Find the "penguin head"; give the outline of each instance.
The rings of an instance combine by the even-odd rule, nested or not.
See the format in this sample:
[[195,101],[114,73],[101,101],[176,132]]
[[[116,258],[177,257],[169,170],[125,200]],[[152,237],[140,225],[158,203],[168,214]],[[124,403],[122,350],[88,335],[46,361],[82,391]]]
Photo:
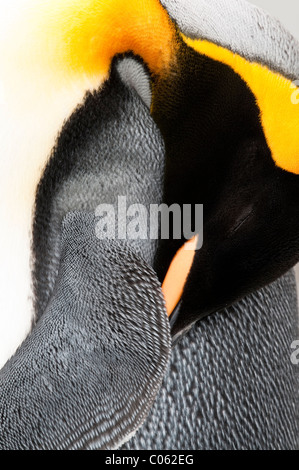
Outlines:
[[[192,263],[175,316],[173,331],[174,335],[189,328],[193,323],[206,315],[225,307],[267,284],[271,283],[299,261],[298,229],[299,135],[299,109],[294,98],[298,90],[292,80],[262,64],[247,59],[222,47],[205,40],[193,40],[181,35],[178,40],[180,53],[176,66],[179,72],[171,74],[171,79],[159,81],[154,87],[152,111],[164,138],[166,147],[165,200],[168,205],[178,203],[183,210],[184,204],[203,204],[204,211],[203,238],[202,248],[195,251]],[[157,264],[159,275],[163,279],[176,252],[182,246],[182,241],[174,240],[170,243],[162,242]]]

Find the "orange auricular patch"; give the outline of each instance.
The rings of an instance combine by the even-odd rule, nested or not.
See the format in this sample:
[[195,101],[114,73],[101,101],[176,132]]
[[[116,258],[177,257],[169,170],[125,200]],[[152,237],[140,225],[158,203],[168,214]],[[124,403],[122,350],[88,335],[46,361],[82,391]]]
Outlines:
[[198,241],[198,236],[196,236],[184,244],[176,254],[171,263],[162,285],[162,291],[164,295],[166,306],[167,315],[170,316],[181,299],[186,282],[195,257]]
[[55,49],[60,58],[59,63],[71,73],[77,73],[89,76],[100,75],[104,76],[108,74],[114,55],[132,51],[143,59],[153,73],[161,74],[168,68],[174,55],[175,41],[175,27],[167,13],[158,0],[67,0],[63,2],[59,0],[52,0],[43,7],[44,17],[48,19],[45,25],[44,34],[49,37],[52,44],[56,42]]
[[272,157],[278,167],[292,173],[299,174],[299,101],[294,99],[294,95],[299,93],[299,88],[280,74],[271,71],[267,67],[257,63],[248,61],[234,52],[205,40],[194,40],[182,35],[183,39],[187,45],[199,53],[230,66],[247,84],[255,96],[258,105],[260,110],[260,116],[261,122],[267,142],[272,154]]

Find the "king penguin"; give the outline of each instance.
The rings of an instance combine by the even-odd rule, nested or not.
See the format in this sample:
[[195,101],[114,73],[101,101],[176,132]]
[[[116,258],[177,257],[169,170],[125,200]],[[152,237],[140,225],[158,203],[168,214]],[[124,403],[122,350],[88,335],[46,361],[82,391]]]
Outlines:
[[[87,0],[83,3],[78,0],[19,0],[9,4],[1,22],[1,137],[1,220],[0,365],[13,363],[27,371],[38,366],[37,353],[31,357],[31,352],[51,328],[51,314],[66,316],[76,292],[90,291],[86,308],[85,298],[79,302],[83,310],[95,306],[95,313],[109,298],[109,287],[104,301],[95,302],[96,289],[87,273],[95,269],[95,260],[87,262],[90,240],[94,219],[91,215],[99,202],[111,202],[112,195],[124,190],[126,180],[118,178],[117,152],[108,138],[101,140],[102,149],[108,145],[112,154],[102,162],[95,161],[93,171],[84,166],[84,156],[93,152],[87,141],[95,131],[97,110],[109,115],[106,98],[123,86],[133,88],[145,105],[144,125],[152,128],[153,142],[143,142],[130,133],[132,160],[125,159],[126,172],[134,172],[134,144],[144,146],[144,154],[157,159],[154,167],[144,165],[146,186],[148,197],[146,204],[157,203],[185,205],[204,204],[203,246],[200,250],[194,249],[190,258],[183,255],[183,276],[174,302],[166,312],[164,302],[172,295],[168,280],[177,278],[176,260],[188,240],[184,238],[130,244],[114,249],[97,243],[96,261],[108,269],[108,273],[98,277],[106,286],[120,268],[122,274],[116,278],[114,293],[123,285],[122,296],[115,298],[114,310],[132,313],[132,329],[142,308],[139,297],[149,299],[137,328],[136,342],[142,335],[141,331],[150,331],[146,344],[152,352],[151,369],[142,394],[132,401],[138,419],[126,410],[126,418],[118,428],[117,418],[108,434],[103,431],[107,417],[98,416],[102,434],[99,438],[79,420],[84,431],[78,439],[66,440],[67,432],[62,423],[57,434],[70,447],[86,446],[92,443],[101,447],[120,445],[139,427],[154,399],[166,369],[170,351],[170,326],[172,340],[176,340],[202,318],[231,304],[277,279],[295,265],[299,258],[299,132],[299,111],[292,98],[299,90],[291,73],[258,57],[246,57],[239,51],[206,38],[199,39],[182,29],[180,19],[168,3],[157,0]],[[83,197],[72,187],[72,203],[63,197],[70,189],[66,182],[74,167],[83,174],[86,189]],[[114,163],[112,176],[100,182],[86,176],[106,168]],[[130,271],[135,284],[139,282],[142,295],[135,291],[123,274]],[[63,202],[54,221],[51,196],[55,193],[56,203]],[[3,446],[18,442],[15,430]],[[47,432],[42,432],[33,445],[41,446]],[[71,350],[83,342],[74,333]],[[151,396],[146,393],[146,386],[151,380],[154,384]],[[16,350],[35,325],[33,332],[13,357]],[[56,341],[44,341],[53,351],[57,346]],[[146,355],[146,348],[136,348],[134,354]],[[49,379],[45,379],[48,392],[54,389]],[[94,117],[88,126],[84,125],[86,115]],[[138,266],[137,277],[129,266]],[[78,263],[70,251],[71,247],[78,256]],[[118,326],[126,324],[120,314]],[[20,447],[30,444],[21,438]],[[28,352],[21,361],[22,349]],[[146,396],[147,408],[141,406]],[[61,356],[60,368],[66,364]],[[108,374],[104,386],[112,379]],[[160,287],[164,284],[164,300]],[[124,396],[131,396],[129,387]],[[110,324],[111,331],[118,327]]]

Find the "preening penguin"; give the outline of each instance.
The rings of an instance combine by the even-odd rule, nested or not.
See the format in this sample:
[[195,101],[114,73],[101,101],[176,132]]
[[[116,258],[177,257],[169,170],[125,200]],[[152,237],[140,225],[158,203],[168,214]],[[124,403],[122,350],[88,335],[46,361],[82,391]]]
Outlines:
[[[32,322],[38,321],[31,334],[1,372],[0,404],[14,394],[21,376],[31,400],[28,407],[30,415],[17,419],[9,401],[3,405],[0,444],[2,448],[50,448],[55,445],[72,448],[102,448],[119,446],[142,424],[159,390],[170,356],[170,331],[160,287],[173,265],[172,260],[187,239],[174,240],[99,243],[94,234],[94,211],[99,203],[115,203],[115,194],[127,195],[132,202],[179,204],[204,204],[204,245],[194,255],[186,269],[175,314],[170,310],[173,337],[179,336],[200,319],[230,304],[277,279],[299,260],[299,108],[292,102],[294,75],[283,68],[258,57],[254,59],[210,40],[190,37],[166,3],[158,0],[64,0],[25,0],[18,2],[18,14],[5,17],[1,34],[3,68],[1,72],[1,221],[0,362],[3,366],[30,331]],[[137,96],[127,87],[131,83],[150,108],[150,114],[144,106],[139,118],[135,113]],[[99,395],[85,397],[87,380]],[[69,435],[68,419],[79,430],[77,435]],[[22,419],[29,421],[28,434],[21,435]],[[140,391],[131,386],[145,375]],[[79,401],[69,399],[73,384]],[[66,420],[57,418],[61,404]],[[84,420],[95,411],[91,426]],[[131,368],[129,379],[123,372]],[[39,410],[44,410],[43,424]],[[36,399],[42,388],[42,399]],[[79,367],[86,360],[86,369]]]

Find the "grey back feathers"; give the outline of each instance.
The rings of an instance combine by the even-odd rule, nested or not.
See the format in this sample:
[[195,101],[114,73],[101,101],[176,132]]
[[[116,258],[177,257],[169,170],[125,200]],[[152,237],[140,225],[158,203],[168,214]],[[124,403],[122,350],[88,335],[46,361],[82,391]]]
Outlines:
[[157,399],[145,424],[131,441],[126,444],[125,449],[230,450],[260,450],[299,449],[299,443],[299,366],[293,365],[290,358],[292,353],[291,344],[299,337],[298,326],[297,301],[294,274],[290,272],[275,283],[245,298],[240,302],[225,310],[200,321],[176,346],[172,352],[171,363]]

